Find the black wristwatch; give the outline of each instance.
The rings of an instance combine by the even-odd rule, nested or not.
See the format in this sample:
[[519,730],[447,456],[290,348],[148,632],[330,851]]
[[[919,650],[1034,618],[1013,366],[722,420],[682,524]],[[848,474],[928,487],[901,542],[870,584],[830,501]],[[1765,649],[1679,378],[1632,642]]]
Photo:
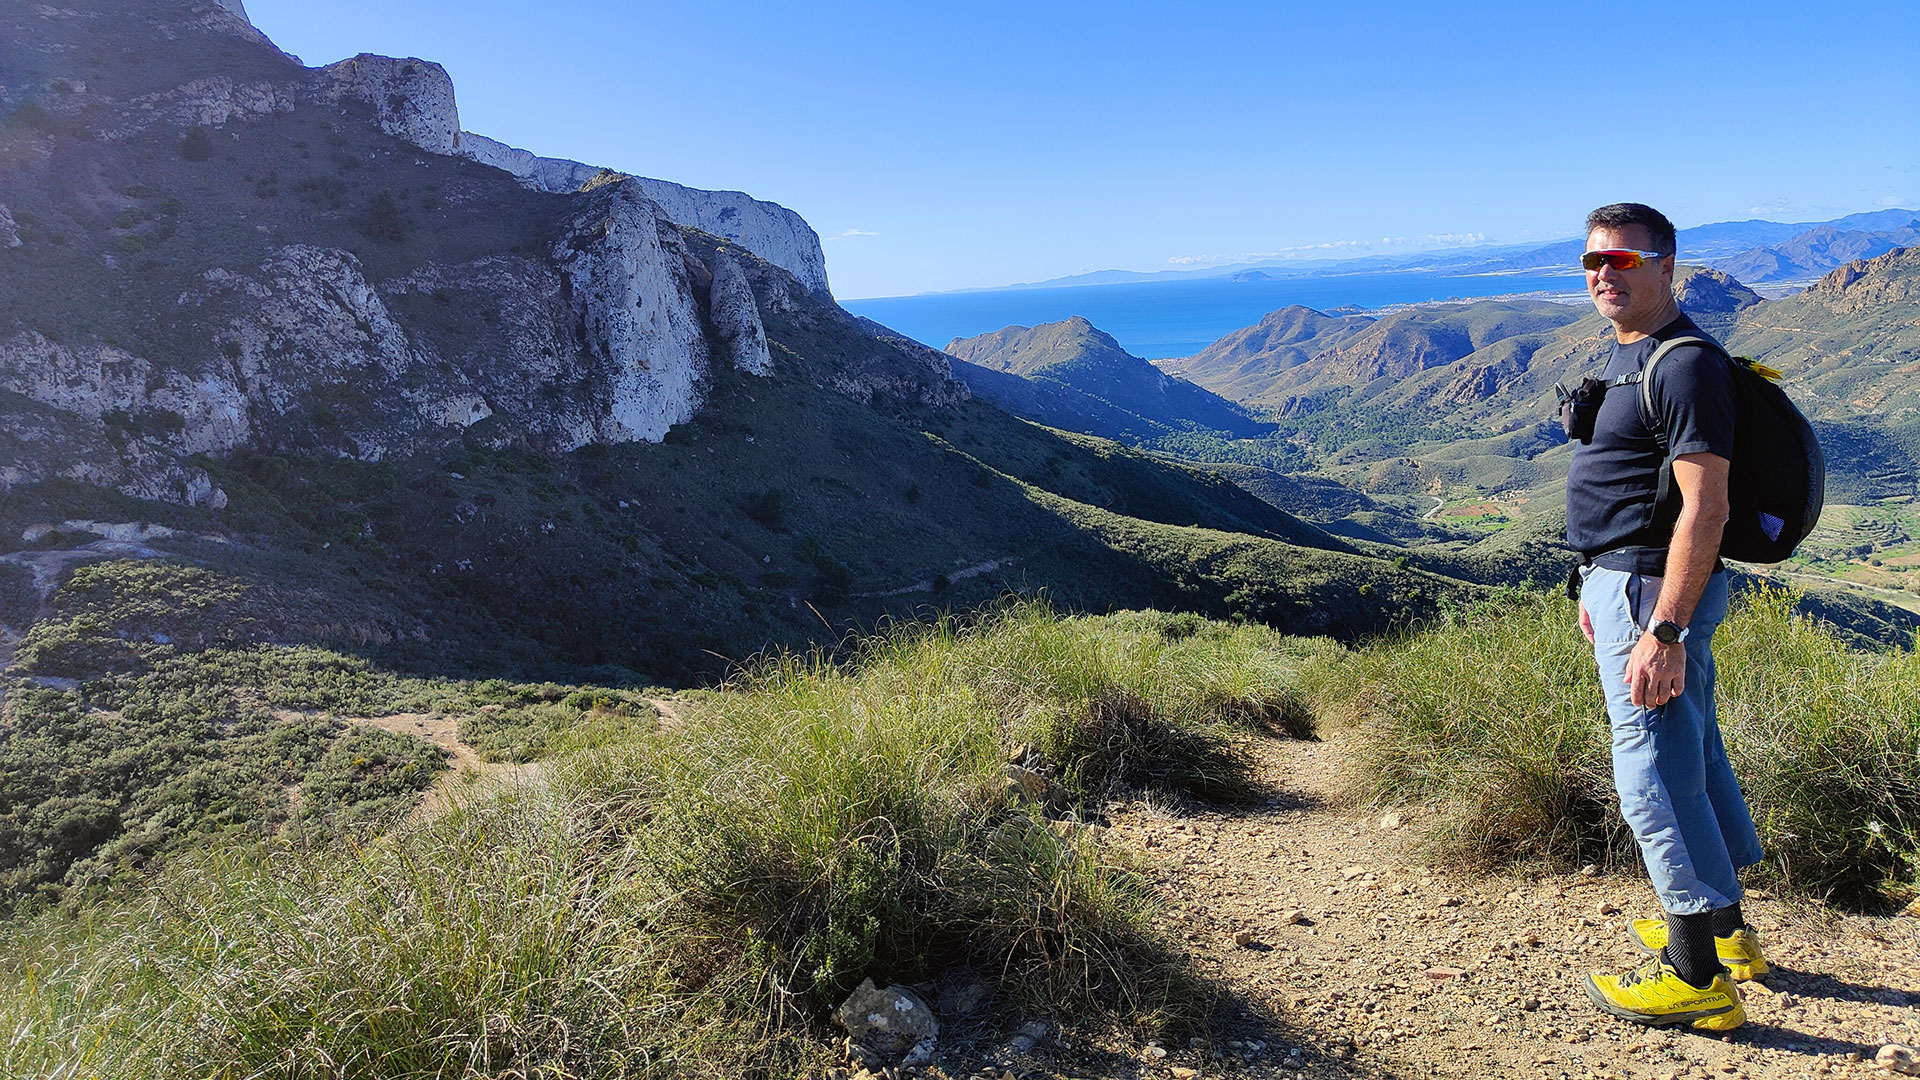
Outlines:
[[1671,645],[1684,641],[1689,632],[1688,628],[1670,620],[1660,620],[1650,624],[1646,631],[1653,635],[1656,640],[1665,645]]

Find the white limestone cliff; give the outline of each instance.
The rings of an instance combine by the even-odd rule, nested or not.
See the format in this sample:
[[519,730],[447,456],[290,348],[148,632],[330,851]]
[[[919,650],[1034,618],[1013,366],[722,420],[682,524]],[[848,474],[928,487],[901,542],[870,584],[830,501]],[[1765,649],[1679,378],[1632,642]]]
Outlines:
[[553,193],[574,193],[606,170],[565,159],[539,157],[530,152],[475,133],[462,131],[460,142],[460,154],[510,173],[527,185],[536,189]]
[[225,372],[261,423],[283,424],[287,418],[311,419],[315,398],[364,397],[357,407],[332,420],[338,451],[377,461],[439,428],[464,428],[492,415],[484,395],[459,371],[447,371],[430,349],[416,345],[396,320],[352,253],[304,245],[284,246],[251,276],[218,269],[205,274],[203,288],[180,298],[181,307],[206,307],[230,313],[216,340],[226,360]]
[[765,332],[751,286],[735,257],[723,249],[715,256],[710,289],[710,316],[717,334],[725,345],[734,368],[758,376],[771,376],[773,367]]
[[768,262],[788,270],[818,296],[830,295],[822,246],[818,236],[798,213],[774,203],[758,200],[739,191],[706,191],[656,179],[636,178],[647,196],[662,206],[669,219],[739,244]]
[[18,227],[10,211],[4,204],[0,204],[0,245],[11,248],[23,246],[23,242],[18,232]]
[[153,422],[169,432],[168,442],[184,454],[221,452],[243,445],[251,431],[244,401],[231,381],[211,375],[160,369],[147,359],[107,345],[66,346],[27,329],[0,343],[0,389],[17,393],[31,401],[96,421],[119,416],[137,423],[142,417],[167,418]]
[[585,329],[585,351],[600,366],[611,392],[599,442],[661,441],[672,425],[688,421],[703,400],[710,360],[686,265],[688,259],[677,234],[655,205],[633,181],[623,180],[600,188],[552,250],[571,282],[574,308]]
[[[787,270],[817,295],[830,296],[822,245],[816,233],[797,212],[735,191],[706,191],[652,178],[633,177],[647,196],[660,204],[670,220],[736,243],[766,261]],[[565,159],[542,157],[472,132],[461,132],[459,153],[512,174],[532,188],[557,193],[571,193],[614,171]]]
[[[634,183],[620,180],[584,194],[545,259],[501,254],[454,266],[427,265],[376,289],[354,254],[310,245],[282,246],[255,268],[207,270],[175,300],[177,314],[210,330],[206,352],[158,361],[106,344],[67,345],[26,329],[0,342],[0,392],[24,400],[9,416],[0,449],[0,488],[58,477],[117,488],[133,496],[219,506],[226,497],[187,457],[251,447],[380,459],[442,444],[470,429],[481,442],[567,451],[592,443],[657,442],[703,405],[710,369],[709,340],[694,282],[699,265],[683,244],[682,233]],[[765,374],[772,367],[751,289],[732,259],[722,259],[712,328],[735,366]],[[436,325],[459,323],[476,309],[487,310],[492,330],[477,350],[444,357],[433,346]],[[455,310],[464,314],[436,320],[415,307],[411,327],[396,316],[388,297]],[[471,333],[450,333],[440,340],[473,349]]]
[[459,150],[461,133],[452,82],[442,65],[416,58],[393,58],[364,53],[317,70],[315,88],[320,97],[329,101],[356,100],[372,106],[382,131],[432,152],[452,155]]
[[201,469],[180,462],[180,456],[231,449],[244,441],[249,431],[244,406],[230,382],[157,367],[147,359],[104,344],[69,346],[23,329],[0,344],[0,390],[19,395],[30,405],[10,426],[9,433],[27,449],[23,457],[0,457],[0,489],[56,476],[118,489],[127,495],[221,508],[228,498]]
[[[541,157],[492,139],[460,130],[453,84],[442,66],[415,58],[400,59],[364,54],[320,69],[317,85],[322,98],[335,101],[350,99],[373,105],[383,131],[435,153],[458,154],[511,173],[532,188],[557,193],[573,193],[614,171],[565,159]],[[658,179],[636,178],[643,193],[662,206],[669,220],[729,240],[795,275],[815,294],[830,295],[822,245],[817,235],[798,213],[736,191],[704,191]]]

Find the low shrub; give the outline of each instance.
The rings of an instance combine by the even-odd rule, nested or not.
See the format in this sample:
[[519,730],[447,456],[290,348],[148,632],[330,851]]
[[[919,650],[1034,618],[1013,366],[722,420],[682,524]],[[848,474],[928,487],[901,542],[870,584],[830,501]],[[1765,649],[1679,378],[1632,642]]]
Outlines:
[[40,604],[40,594],[34,583],[32,572],[25,567],[12,563],[0,563],[0,624],[19,629],[27,627],[38,615]]
[[196,162],[210,160],[213,150],[210,135],[204,127],[196,125],[188,128],[179,146],[179,154],[183,159]]

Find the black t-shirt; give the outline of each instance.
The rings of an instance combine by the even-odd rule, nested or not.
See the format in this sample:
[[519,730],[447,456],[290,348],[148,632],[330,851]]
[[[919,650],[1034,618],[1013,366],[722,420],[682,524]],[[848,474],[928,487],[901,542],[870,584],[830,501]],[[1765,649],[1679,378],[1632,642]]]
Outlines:
[[[1720,351],[1696,346],[1682,346],[1665,355],[1655,369],[1650,393],[1660,432],[1668,434],[1667,447],[1642,414],[1639,384],[1610,388],[1600,405],[1591,442],[1576,445],[1568,475],[1567,534],[1570,547],[1591,559],[1612,552],[1600,562],[1618,569],[1661,574],[1671,539],[1672,517],[1655,513],[1660,468],[1668,457],[1704,452],[1732,458],[1735,410],[1731,368]],[[1649,337],[1625,346],[1617,343],[1601,377],[1605,382],[1641,369],[1662,341],[1685,336],[1707,336],[1684,314]]]

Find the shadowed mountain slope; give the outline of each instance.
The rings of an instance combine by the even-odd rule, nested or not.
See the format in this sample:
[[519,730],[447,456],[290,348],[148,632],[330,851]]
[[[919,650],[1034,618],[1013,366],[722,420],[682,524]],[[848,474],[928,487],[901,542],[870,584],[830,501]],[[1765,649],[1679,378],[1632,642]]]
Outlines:
[[974,376],[967,368],[957,369],[957,375],[978,393],[1026,415],[1021,405],[1049,410],[1056,416],[1079,405],[1087,411],[1084,423],[1066,423],[1036,415],[1034,419],[1096,434],[1111,434],[1103,429],[1126,422],[1099,406],[1122,410],[1163,431],[1202,428],[1235,437],[1251,437],[1270,429],[1249,417],[1243,408],[1187,381],[1169,376],[1149,362],[1126,352],[1113,338],[1078,317],[1030,328],[1017,326],[949,343],[946,351],[960,360],[991,372],[1017,376],[1049,388],[1073,392],[1038,395],[1024,392],[1001,379]]

